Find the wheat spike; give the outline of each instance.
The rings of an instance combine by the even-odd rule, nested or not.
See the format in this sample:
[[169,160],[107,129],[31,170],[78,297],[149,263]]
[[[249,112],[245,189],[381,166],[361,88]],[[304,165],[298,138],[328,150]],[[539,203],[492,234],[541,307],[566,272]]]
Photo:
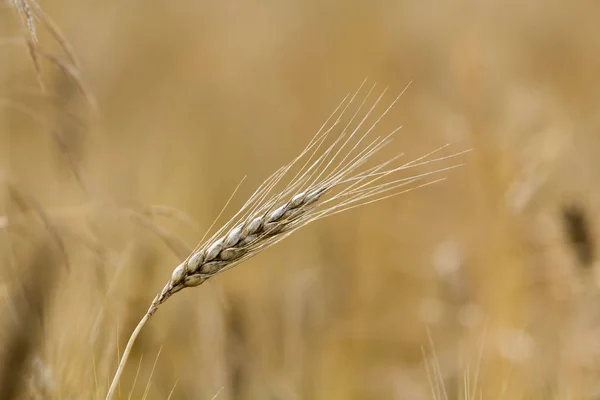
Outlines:
[[[430,159],[441,148],[415,160],[396,167],[390,167],[399,157],[370,168],[364,168],[364,164],[375,154],[390,142],[392,135],[401,128],[396,129],[386,136],[369,139],[369,135],[394,105],[408,87],[384,110],[374,122],[367,123],[384,96],[385,90],[367,107],[376,85],[371,87],[364,99],[352,113],[350,110],[365,83],[352,95],[347,95],[298,157],[269,177],[255,192],[240,210],[208,240],[203,239],[190,255],[174,270],[169,281],[155,299],[130,338],[106,398],[111,399],[134,341],[146,322],[167,299],[184,288],[198,286],[210,278],[235,266],[285,238],[306,224],[331,215],[374,202],[439,181],[423,181],[426,177],[459,166],[455,165],[403,178],[389,179],[401,171],[456,156],[463,153]],[[341,131],[329,145],[327,140],[338,127]],[[348,115],[350,120],[343,125],[341,120]]]

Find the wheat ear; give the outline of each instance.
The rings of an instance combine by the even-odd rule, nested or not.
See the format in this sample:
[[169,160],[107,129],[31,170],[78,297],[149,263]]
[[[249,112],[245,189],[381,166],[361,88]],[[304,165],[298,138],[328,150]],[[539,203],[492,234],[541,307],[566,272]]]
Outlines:
[[[208,240],[203,239],[190,255],[174,270],[168,283],[152,302],[148,310],[130,337],[106,398],[108,400],[113,397],[133,344],[141,330],[160,305],[177,292],[187,287],[198,286],[215,275],[225,271],[257,254],[262,250],[282,240],[300,228],[313,221],[359,206],[378,201],[440,180],[422,181],[425,177],[459,166],[455,165],[403,178],[390,179],[395,173],[429,163],[455,157],[458,153],[446,157],[430,158],[438,150],[410,162],[394,167],[389,167],[399,156],[382,164],[369,168],[364,168],[364,164],[390,141],[391,137],[400,127],[384,137],[369,139],[369,135],[397,101],[404,91],[384,110],[374,122],[367,123],[384,96],[386,90],[366,108],[375,86],[371,88],[356,110],[350,111],[364,83],[356,93],[347,95],[298,157],[269,177],[255,192],[240,210]],[[337,127],[342,130],[329,145],[327,139]],[[350,115],[347,124],[341,124],[343,117]]]

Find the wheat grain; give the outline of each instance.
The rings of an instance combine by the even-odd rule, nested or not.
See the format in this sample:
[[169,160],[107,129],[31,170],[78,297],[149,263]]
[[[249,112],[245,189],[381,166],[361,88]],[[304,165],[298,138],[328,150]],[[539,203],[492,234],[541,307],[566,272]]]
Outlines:
[[[313,138],[303,152],[289,164],[281,168],[264,182],[237,213],[207,241],[203,239],[187,258],[174,270],[169,281],[155,299],[130,338],[106,398],[112,398],[133,343],[146,322],[167,299],[184,288],[198,286],[208,279],[237,265],[287,237],[298,229],[313,221],[359,206],[378,201],[440,180],[418,183],[422,178],[453,168],[457,165],[407,177],[389,180],[390,176],[401,171],[458,155],[429,159],[437,150],[420,158],[396,167],[389,167],[398,157],[370,168],[361,169],[368,160],[390,142],[392,136],[400,127],[384,137],[378,136],[367,143],[369,135],[398,100],[404,91],[383,111],[375,121],[367,125],[368,120],[383,98],[385,89],[365,112],[365,107],[374,92],[375,85],[371,87],[364,99],[352,113],[350,109],[361,90],[362,84],[358,91],[346,97]],[[327,139],[338,127],[342,130],[332,143],[327,144]],[[342,127],[341,120],[350,113],[349,121]]]

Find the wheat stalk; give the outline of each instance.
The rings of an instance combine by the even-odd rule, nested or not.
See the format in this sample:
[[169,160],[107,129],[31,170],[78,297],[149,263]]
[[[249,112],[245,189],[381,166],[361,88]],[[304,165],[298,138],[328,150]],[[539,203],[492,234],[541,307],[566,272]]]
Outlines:
[[[401,128],[396,129],[386,136],[368,140],[369,135],[393,106],[408,87],[384,110],[374,122],[366,123],[384,96],[386,90],[364,111],[374,90],[374,84],[354,112],[349,111],[365,82],[353,95],[347,95],[298,157],[269,177],[234,216],[208,240],[203,239],[187,258],[174,270],[170,279],[161,292],[155,297],[146,313],[130,337],[107,395],[107,400],[112,398],[134,342],[141,330],[160,305],[177,292],[185,288],[198,286],[208,279],[237,265],[287,237],[298,229],[313,221],[380,200],[439,181],[439,180],[417,183],[426,177],[459,166],[456,165],[398,179],[388,179],[394,173],[436,161],[440,161],[460,154],[429,159],[438,150],[410,162],[394,167],[389,167],[399,156],[379,165],[364,169],[364,164],[376,153],[389,143],[392,135]],[[352,114],[333,143],[327,144],[327,140],[332,132],[342,125],[342,118],[348,114]]]

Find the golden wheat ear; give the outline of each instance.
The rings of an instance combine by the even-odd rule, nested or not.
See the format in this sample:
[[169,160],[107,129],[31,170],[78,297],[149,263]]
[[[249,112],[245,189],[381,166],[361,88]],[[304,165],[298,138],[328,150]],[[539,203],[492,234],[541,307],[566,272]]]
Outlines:
[[279,169],[260,186],[237,213],[207,240],[202,239],[199,244],[192,252],[173,272],[165,287],[155,298],[129,340],[106,398],[112,399],[131,348],[137,336],[147,321],[156,311],[159,305],[184,288],[198,286],[215,275],[230,269],[285,238],[302,227],[317,220],[354,208],[382,200],[441,180],[430,177],[458,166],[452,165],[432,170],[428,172],[399,177],[401,172],[421,166],[455,157],[465,152],[443,157],[434,157],[443,147],[415,160],[394,166],[400,156],[369,168],[365,165],[388,143],[399,128],[384,136],[372,137],[381,120],[393,107],[404,92],[397,97],[380,113],[375,113],[385,94],[385,90],[373,100],[374,84],[360,102],[356,102],[363,89],[364,83],[355,93],[346,96],[302,152],[287,165]]

